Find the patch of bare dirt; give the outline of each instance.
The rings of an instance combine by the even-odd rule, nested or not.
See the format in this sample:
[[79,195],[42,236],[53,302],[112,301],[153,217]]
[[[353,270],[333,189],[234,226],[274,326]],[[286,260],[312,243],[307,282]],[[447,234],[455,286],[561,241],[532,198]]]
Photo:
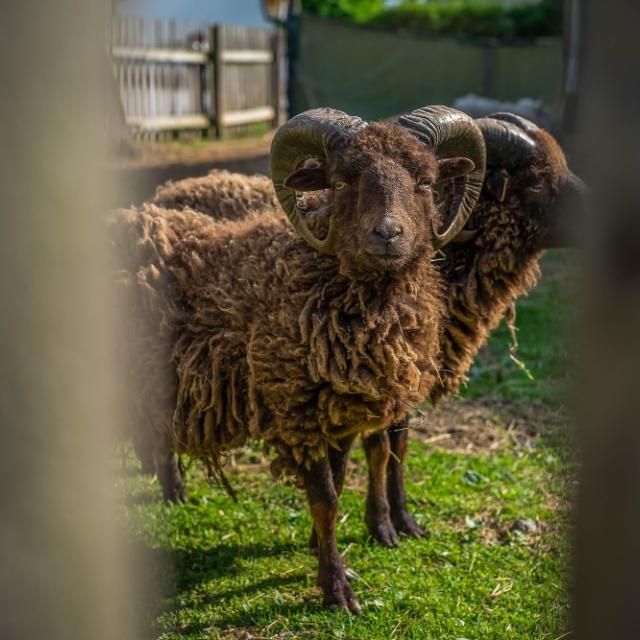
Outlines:
[[457,519],[450,521],[450,527],[465,537],[485,546],[500,544],[516,544],[533,548],[539,548],[546,543],[544,538],[551,530],[550,524],[544,521],[519,518],[504,520],[491,509],[485,509],[484,511],[467,516],[463,519]]
[[[431,408],[414,414],[410,421],[410,437],[415,438],[432,447],[465,453],[491,452],[506,447],[532,448],[540,437],[547,436],[567,427],[569,419],[565,413],[552,410],[544,405],[525,402],[513,402],[490,397],[477,400],[452,399],[443,403],[436,409]],[[227,469],[231,474],[249,471],[268,471],[270,462],[256,446],[247,446],[232,452]]]
[[539,437],[548,435],[567,425],[568,417],[562,412],[554,411],[543,405],[524,402],[513,402],[489,397],[478,400],[453,399],[445,402],[436,409],[429,409],[414,415],[410,422],[411,435],[430,445],[458,452],[473,452],[492,451],[508,445],[526,447],[532,446]]
[[132,154],[126,157],[119,158],[113,161],[113,168],[122,169],[133,169],[150,168],[171,165],[199,165],[224,161],[230,163],[258,156],[268,156],[270,149],[273,131],[260,137],[254,137],[225,140],[214,140],[206,141],[194,140],[192,144],[177,142],[147,142],[135,144]]

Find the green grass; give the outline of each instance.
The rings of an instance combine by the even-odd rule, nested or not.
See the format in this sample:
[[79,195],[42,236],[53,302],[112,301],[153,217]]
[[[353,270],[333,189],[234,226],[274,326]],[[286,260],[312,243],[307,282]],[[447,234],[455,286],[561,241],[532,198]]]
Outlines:
[[173,139],[163,139],[160,144],[168,149],[181,150],[200,150],[219,145],[225,144],[232,140],[236,140],[256,138],[260,138],[266,135],[272,128],[270,124],[265,122],[259,122],[230,128],[225,131],[225,137],[221,139],[214,137],[214,133],[213,129],[209,130],[208,135],[204,138],[200,132],[189,131],[181,132],[176,132],[177,137]]
[[[134,473],[123,477],[122,490],[127,499],[123,517],[134,539],[164,559],[168,576],[161,613],[153,616],[151,636],[166,639],[254,638],[452,639],[556,639],[568,630],[566,579],[568,563],[566,488],[570,471],[560,444],[542,439],[533,446],[504,445],[494,452],[467,453],[443,450],[413,439],[408,468],[408,489],[415,515],[430,535],[422,540],[403,540],[396,550],[383,549],[369,539],[363,521],[364,490],[362,452],[354,452],[354,472],[341,501],[339,543],[350,567],[361,577],[353,584],[364,610],[357,617],[323,610],[315,582],[316,560],[306,552],[311,523],[302,492],[285,483],[272,481],[266,472],[247,472],[230,476],[241,500],[236,504],[219,489],[209,487],[195,467],[189,473],[189,503],[181,506],[163,505],[156,482]],[[566,317],[569,302],[563,277],[551,277],[519,307],[520,355],[536,377],[532,382],[503,354],[509,343],[508,332],[499,331],[479,360],[478,370],[465,394],[472,399],[489,391],[501,399],[526,400],[556,407],[567,358],[556,319]],[[514,520],[534,519],[538,530],[527,534],[509,532]],[[562,269],[567,257],[558,253],[547,260],[550,270]]]
[[493,334],[489,342],[480,354],[470,372],[470,385],[461,393],[463,397],[476,398],[490,394],[511,400],[527,400],[544,403],[554,408],[561,406],[565,400],[567,389],[566,380],[570,355],[570,315],[573,308],[572,299],[572,282],[567,274],[575,260],[570,252],[556,251],[546,256],[543,262],[544,275],[539,284],[528,296],[519,300],[517,306],[517,330],[518,348],[516,357],[523,364],[530,376],[510,357],[509,350],[512,339],[504,322]]

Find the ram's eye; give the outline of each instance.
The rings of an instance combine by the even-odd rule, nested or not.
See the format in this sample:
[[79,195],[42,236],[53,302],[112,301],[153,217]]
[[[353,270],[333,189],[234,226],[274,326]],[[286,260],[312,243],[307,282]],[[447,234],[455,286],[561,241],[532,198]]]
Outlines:
[[427,191],[431,189],[433,184],[432,180],[427,179],[423,179],[419,181],[418,180],[417,187],[419,190]]
[[543,191],[544,187],[540,182],[539,184],[533,185],[529,187],[529,190],[534,193],[539,193]]
[[345,182],[341,181],[336,181],[334,184],[334,188],[336,191],[340,191],[345,189],[347,185]]

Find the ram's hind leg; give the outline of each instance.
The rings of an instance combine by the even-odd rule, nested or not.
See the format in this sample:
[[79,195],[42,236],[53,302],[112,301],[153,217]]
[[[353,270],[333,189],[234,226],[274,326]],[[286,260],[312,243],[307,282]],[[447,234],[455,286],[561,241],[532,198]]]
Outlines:
[[387,430],[367,436],[363,441],[368,465],[368,491],[367,495],[365,519],[370,535],[384,546],[393,547],[397,545],[397,534],[390,517],[390,507],[387,496],[386,476],[390,455],[390,441],[388,431]]
[[186,499],[185,494],[182,477],[178,463],[177,458],[174,453],[169,453],[160,460],[157,464],[156,473],[161,486],[164,500],[171,502],[179,502],[184,503]]
[[[344,485],[349,452],[354,439],[352,435],[340,441],[340,449],[330,447],[328,455],[335,489],[338,497],[341,495]],[[309,547],[312,553],[316,555],[318,551],[318,543],[316,530],[313,526],[309,543]]]
[[330,463],[327,456],[321,460],[312,464],[311,468],[303,472],[304,484],[317,536],[319,565],[318,584],[322,588],[324,606],[339,608],[357,614],[360,608],[347,579],[343,561],[337,549],[336,530],[338,507],[338,496],[334,482]]
[[388,467],[387,484],[387,493],[392,521],[397,533],[418,538],[424,535],[423,531],[407,508],[407,501],[404,483],[404,463],[408,442],[408,415],[404,420],[393,425],[389,430],[389,434],[391,450],[391,456]]

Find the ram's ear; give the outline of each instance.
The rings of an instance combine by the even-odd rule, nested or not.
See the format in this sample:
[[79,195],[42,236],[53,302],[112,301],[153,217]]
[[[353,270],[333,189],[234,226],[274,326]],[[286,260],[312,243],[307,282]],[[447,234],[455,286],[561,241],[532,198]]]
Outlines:
[[284,179],[283,183],[285,187],[301,192],[322,190],[328,188],[328,184],[324,168],[320,167],[311,167],[309,168],[302,168],[295,171],[290,174]]
[[486,187],[489,192],[498,202],[502,202],[505,200],[510,182],[510,177],[506,170],[503,169],[494,171],[489,174],[486,179]]
[[475,169],[475,163],[466,157],[455,157],[438,160],[438,182],[446,181],[462,177],[466,175]]

